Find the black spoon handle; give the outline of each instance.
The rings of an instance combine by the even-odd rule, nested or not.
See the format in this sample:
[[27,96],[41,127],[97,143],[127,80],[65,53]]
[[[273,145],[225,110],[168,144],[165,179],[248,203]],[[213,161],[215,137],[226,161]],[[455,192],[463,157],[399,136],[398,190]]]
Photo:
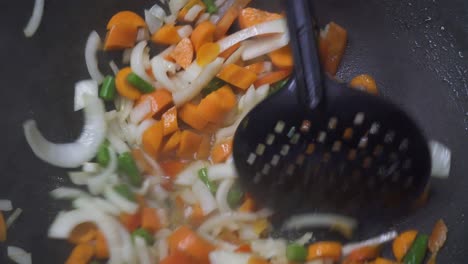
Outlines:
[[299,102],[311,109],[315,108],[319,104],[322,97],[322,83],[320,65],[317,49],[317,43],[315,38],[315,34],[313,26],[311,0],[284,0],[282,4],[286,7],[288,25],[290,37],[290,41],[293,51],[295,66],[295,72],[297,85],[296,90],[299,97]]

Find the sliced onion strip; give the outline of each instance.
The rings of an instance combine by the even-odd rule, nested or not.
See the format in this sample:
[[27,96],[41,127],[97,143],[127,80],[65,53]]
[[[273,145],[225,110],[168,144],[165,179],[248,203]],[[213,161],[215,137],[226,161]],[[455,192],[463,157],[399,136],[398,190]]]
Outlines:
[[96,31],[92,31],[89,36],[86,43],[85,52],[85,59],[87,68],[89,73],[93,80],[95,80],[98,84],[102,83],[102,82],[104,78],[103,74],[101,73],[98,67],[97,52],[101,46],[101,40],[97,32]]
[[44,0],[35,0],[32,15],[25,28],[24,29],[24,33],[26,37],[32,37],[35,33],[40,25],[42,19],[44,8]]

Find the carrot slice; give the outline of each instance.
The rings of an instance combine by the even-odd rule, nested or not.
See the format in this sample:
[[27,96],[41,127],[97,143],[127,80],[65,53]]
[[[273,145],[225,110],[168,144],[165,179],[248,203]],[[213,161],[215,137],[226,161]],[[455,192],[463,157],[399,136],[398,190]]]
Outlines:
[[351,87],[365,91],[369,93],[377,95],[378,93],[376,82],[372,76],[366,74],[362,74],[355,77],[351,80],[350,85]]
[[416,230],[409,230],[400,234],[393,242],[392,247],[393,253],[396,259],[400,262],[404,257],[412,245],[418,233]]
[[95,245],[96,254],[96,258],[99,259],[105,259],[109,258],[109,252],[107,242],[105,236],[101,233],[103,232],[98,231],[97,233]]
[[113,26],[107,33],[104,45],[104,50],[108,51],[109,50],[119,50],[127,48],[130,48],[134,46],[136,41],[138,29],[132,25],[126,24],[120,24],[122,25]]
[[195,226],[200,226],[198,225],[202,224],[205,219],[205,216],[201,207],[198,203],[192,206],[192,212],[190,216],[190,223]]
[[335,75],[338,69],[340,63],[344,54],[347,42],[347,34],[346,30],[335,23],[331,21],[325,28],[321,33],[319,39],[319,55],[321,62],[324,71],[331,75]]
[[308,248],[308,254],[307,259],[308,261],[313,260],[319,258],[329,258],[334,260],[335,261],[339,261],[341,257],[342,247],[341,243],[335,242],[316,242],[318,243],[311,244]]
[[181,133],[180,131],[176,131],[176,132],[172,134],[164,146],[162,152],[163,154],[167,154],[170,153],[175,150],[179,146],[181,138]]
[[215,41],[214,40],[214,33],[216,29],[215,25],[208,21],[205,21],[196,26],[192,33],[191,38],[192,43],[196,51],[198,51],[201,46],[206,43]]
[[200,0],[190,0],[179,12],[178,16],[178,20],[181,21],[185,21],[185,17],[190,10],[193,6],[198,5],[202,7],[203,9],[199,12],[202,13],[205,11],[206,7],[206,5]]
[[254,257],[250,257],[248,261],[248,264],[269,264],[270,262],[262,258]]
[[239,212],[248,213],[254,212],[255,208],[255,202],[251,196],[250,195],[246,195],[246,198],[242,204],[239,208]]
[[138,228],[140,226],[141,222],[141,211],[140,213],[139,211],[134,214],[130,214],[122,212],[119,216],[119,220],[128,231],[132,232]]
[[127,77],[132,71],[130,67],[126,67],[122,69],[117,73],[115,82],[116,88],[118,92],[121,96],[125,97],[131,100],[136,100],[140,98],[142,94],[138,89],[133,86],[127,81]]
[[294,63],[293,58],[292,51],[289,45],[269,53],[268,55],[275,66],[281,69],[290,69],[293,67]]
[[161,224],[160,219],[158,213],[156,209],[146,207],[142,209],[142,220],[141,227],[150,232],[154,233],[160,229],[161,228]]
[[236,44],[223,51],[223,52],[219,54],[219,57],[226,59],[228,58],[235,52],[240,48],[241,43],[240,42]]
[[145,151],[149,154],[153,156],[157,155],[161,147],[162,143],[163,133],[164,128],[162,122],[156,122],[143,133],[142,140],[143,147]]
[[197,151],[196,158],[198,160],[204,160],[208,159],[210,155],[211,145],[211,137],[207,135],[203,135],[202,138],[202,140]]
[[237,102],[236,96],[227,84],[216,91],[211,93],[202,100],[198,106],[198,111],[201,116],[206,120],[213,123],[218,124],[223,121],[227,113],[233,109]]
[[75,247],[69,257],[66,261],[65,263],[68,264],[86,264],[91,260],[95,253],[95,251],[94,247],[88,244],[80,244]]
[[252,251],[252,250],[249,244],[243,244],[239,246],[235,251],[235,252],[240,253],[251,253]]
[[184,122],[190,126],[196,129],[201,130],[207,125],[207,122],[198,111],[197,106],[193,104],[189,103],[188,103],[183,106],[182,107],[179,112],[179,118]]
[[218,78],[223,80],[228,83],[233,85],[244,90],[248,89],[256,80],[258,76],[254,73],[244,68],[234,64],[229,64],[221,70],[221,71],[217,76]]
[[209,253],[216,249],[211,243],[210,243],[201,237],[187,226],[182,226],[176,230],[168,237],[168,241],[170,252],[175,252],[179,251],[193,258],[201,264],[209,264]]
[[264,73],[266,71],[265,66],[265,61],[261,61],[254,63],[244,67],[244,68],[253,72],[258,75]]
[[85,223],[80,224],[74,228],[68,238],[68,242],[75,244],[80,244],[89,242],[95,239],[95,238],[97,234],[97,228],[94,223],[87,222]]
[[173,60],[183,68],[185,69],[190,66],[193,60],[194,54],[194,48],[189,38],[183,38],[177,45],[174,49],[169,55]]
[[386,259],[382,258],[378,258],[373,262],[370,263],[373,264],[397,264],[396,262]]
[[172,253],[168,256],[159,262],[161,264],[194,264],[194,260],[190,257],[180,252],[177,251]]
[[193,132],[186,130],[182,132],[182,133],[179,147],[177,151],[177,156],[182,159],[194,159],[198,150],[199,147],[202,141],[202,137],[199,135]]
[[241,12],[243,8],[244,8],[252,1],[250,0],[235,0],[231,7],[228,9],[224,15],[217,24],[216,28],[215,37],[217,40],[223,37],[228,31]]
[[162,115],[161,121],[163,122],[164,130],[163,135],[165,136],[171,134],[179,129],[177,119],[177,110],[175,106],[171,108]]
[[146,25],[145,21],[142,17],[135,13],[131,11],[121,11],[117,13],[109,20],[109,21],[107,25],[108,30],[115,26],[119,26],[123,24],[126,25],[130,25],[134,27],[135,28],[142,27],[146,27]]
[[363,247],[355,250],[350,253],[346,258],[344,264],[349,263],[360,263],[371,260],[376,259],[380,254],[380,249],[382,249],[378,246],[366,246],[368,247]]
[[142,95],[140,100],[138,101],[137,105],[150,101],[151,106],[151,110],[150,112],[146,117],[146,118],[150,118],[158,114],[162,113],[162,111],[166,110],[172,103],[173,102],[172,98],[172,94],[168,91],[164,89],[159,89],[154,92],[147,94]]
[[254,86],[258,88],[259,87],[266,84],[272,84],[280,81],[286,78],[290,75],[292,71],[290,70],[281,70],[279,71],[271,72],[266,74],[257,80],[255,81]]
[[174,178],[187,166],[187,162],[185,162],[177,160],[169,160],[171,161],[167,161],[160,163],[161,168],[162,168],[166,175],[172,178]]
[[7,235],[7,228],[4,217],[2,212],[0,210],[0,242],[2,242],[6,241]]
[[167,45],[171,45],[178,44],[181,40],[181,38],[178,33],[177,29],[174,25],[170,24],[166,24],[157,31],[152,35],[151,39],[154,43]]
[[197,50],[197,60],[196,58],[197,64],[198,64],[203,67],[207,65],[216,59],[220,53],[220,45],[216,43],[210,42],[208,42],[204,44]]
[[232,142],[233,144],[232,138],[228,140],[217,144],[213,147],[211,154],[211,159],[213,163],[220,163],[225,162],[232,152]]
[[256,25],[262,23],[283,18],[283,15],[276,13],[272,13],[265,11],[253,8],[246,8],[241,11],[238,20],[239,18],[239,25],[242,29]]

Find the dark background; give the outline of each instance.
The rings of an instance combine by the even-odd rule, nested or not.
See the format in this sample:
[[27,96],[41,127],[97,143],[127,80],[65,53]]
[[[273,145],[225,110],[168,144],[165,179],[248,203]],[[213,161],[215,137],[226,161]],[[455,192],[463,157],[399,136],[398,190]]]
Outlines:
[[[317,17],[321,25],[333,20],[347,29],[349,33],[349,46],[338,76],[346,82],[357,74],[368,73],[374,76],[382,93],[407,110],[423,128],[429,138],[436,139],[449,146],[453,152],[451,177],[447,180],[434,180],[429,205],[409,217],[396,227],[400,230],[415,228],[428,233],[437,219],[444,218],[449,228],[448,243],[439,255],[439,263],[467,263],[468,251],[468,232],[464,217],[468,210],[468,164],[465,160],[468,153],[468,71],[468,2],[464,0],[407,0],[403,1],[373,0],[316,0],[315,4]],[[117,11],[127,9],[143,14],[143,8],[149,8],[154,2],[139,0],[82,0],[78,1],[46,0],[43,21],[35,36],[29,39],[24,37],[23,30],[30,16],[33,5],[33,0],[18,0],[14,1],[0,1],[0,147],[0,199],[12,199],[15,208],[21,207],[25,212],[9,231],[7,243],[0,244],[0,263],[10,263],[6,259],[6,245],[20,246],[33,253],[33,263],[62,263],[69,252],[67,243],[48,240],[46,236],[48,225],[63,205],[50,199],[47,192],[68,183],[65,171],[45,164],[34,156],[25,142],[21,123],[30,118],[35,118],[46,137],[58,142],[73,140],[79,134],[82,124],[81,113],[73,113],[74,82],[89,78],[84,61],[84,47],[89,33],[95,29],[103,38],[106,21]],[[100,70],[111,73],[105,57]],[[273,1],[263,1],[269,10],[274,8]]]

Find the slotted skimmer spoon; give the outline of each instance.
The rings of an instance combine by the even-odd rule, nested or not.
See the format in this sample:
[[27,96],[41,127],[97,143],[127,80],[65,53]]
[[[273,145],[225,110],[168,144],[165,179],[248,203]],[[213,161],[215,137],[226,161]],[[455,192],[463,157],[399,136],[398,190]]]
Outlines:
[[427,141],[418,127],[405,112],[385,99],[349,87],[321,74],[311,13],[310,0],[292,0],[284,2],[287,13],[291,42],[294,53],[295,65],[295,75],[282,90],[271,96],[251,111],[242,122],[235,135],[233,157],[242,184],[258,202],[284,213],[291,213],[297,210],[337,212],[357,216],[372,209],[391,208],[402,208],[414,201],[423,192],[430,175],[431,162]]

